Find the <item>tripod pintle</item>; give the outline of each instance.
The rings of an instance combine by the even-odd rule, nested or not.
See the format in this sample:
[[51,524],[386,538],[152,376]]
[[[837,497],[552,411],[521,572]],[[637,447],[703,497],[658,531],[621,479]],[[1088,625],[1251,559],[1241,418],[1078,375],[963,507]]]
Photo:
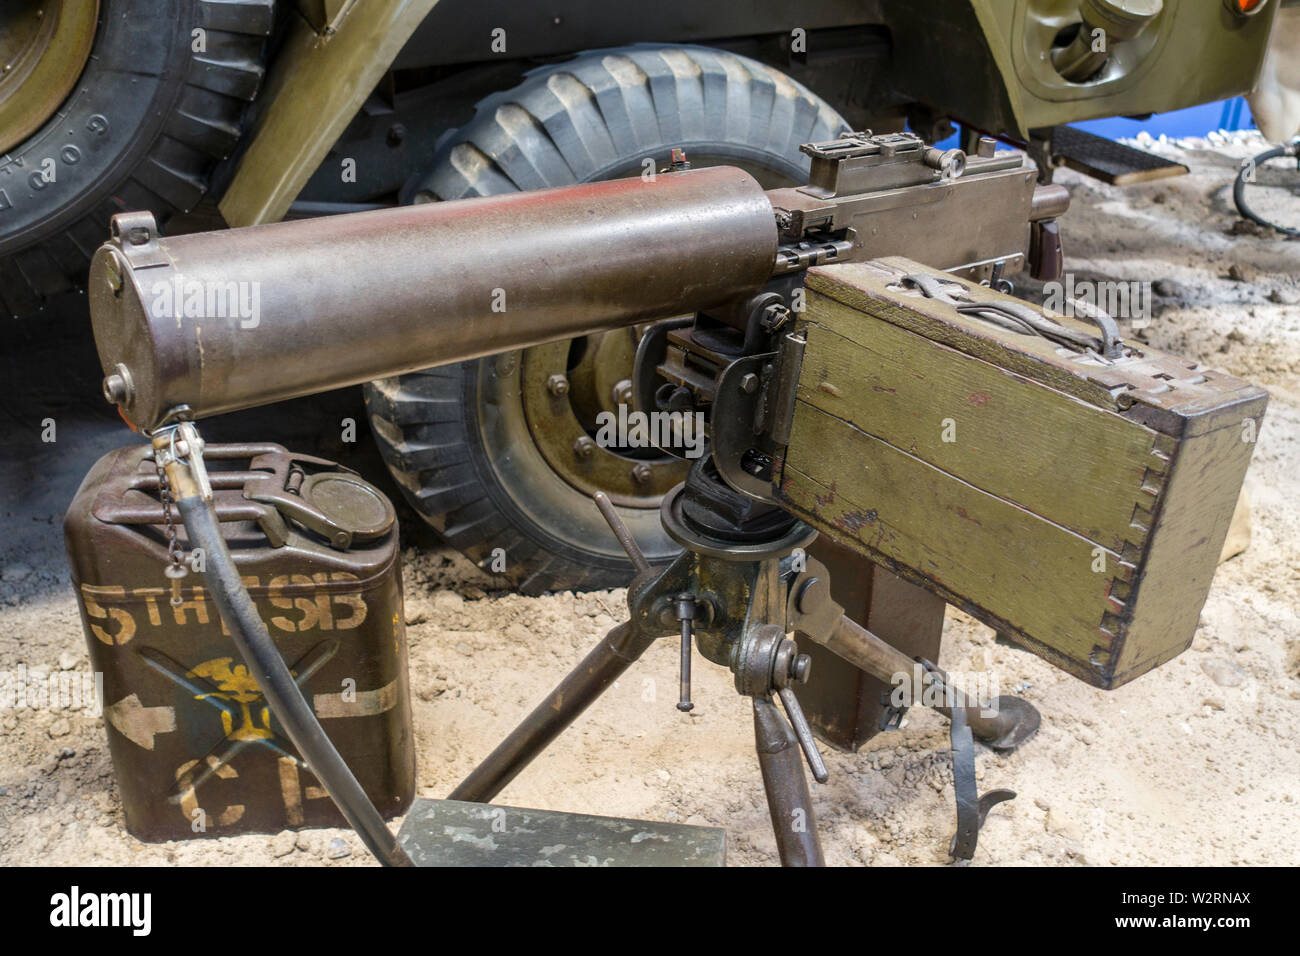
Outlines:
[[696,602],[691,594],[682,594],[677,597],[676,614],[681,626],[680,669],[680,691],[677,709],[685,713],[695,708],[691,698],[691,675],[693,624],[696,613]]

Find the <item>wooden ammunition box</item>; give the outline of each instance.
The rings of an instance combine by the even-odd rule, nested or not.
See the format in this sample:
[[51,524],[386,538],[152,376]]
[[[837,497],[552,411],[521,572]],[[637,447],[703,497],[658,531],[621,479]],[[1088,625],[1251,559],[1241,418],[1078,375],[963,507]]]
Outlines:
[[[812,269],[797,332],[806,340],[786,452],[773,475],[789,508],[828,536],[934,592],[1079,678],[1106,690],[1123,684],[1183,652],[1192,640],[1264,413],[1268,395],[1261,389],[1136,342],[1125,342],[1125,357],[1111,360],[963,312],[902,280],[917,273],[958,281],[906,259],[889,259]],[[1007,300],[1001,294],[964,280],[950,288],[979,301]],[[1059,317],[1061,325],[1096,335],[1092,323]]]

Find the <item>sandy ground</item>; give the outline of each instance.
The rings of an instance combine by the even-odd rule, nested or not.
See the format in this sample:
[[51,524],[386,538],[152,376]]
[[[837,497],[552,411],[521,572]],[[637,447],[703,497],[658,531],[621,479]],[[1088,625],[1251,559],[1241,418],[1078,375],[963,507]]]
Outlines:
[[[1193,175],[1120,190],[1065,172],[1058,179],[1074,188],[1074,205],[1064,224],[1068,268],[1081,277],[1157,281],[1157,315],[1138,337],[1266,386],[1273,394],[1248,481],[1254,510],[1254,542],[1246,553],[1220,566],[1193,648],[1168,665],[1112,693],[1097,692],[1020,650],[997,643],[989,630],[950,610],[940,665],[953,670],[994,669],[1003,691],[1021,694],[1042,710],[1044,729],[1022,752],[1003,757],[979,748],[981,787],[1011,787],[1020,797],[993,810],[980,841],[975,864],[1298,864],[1300,820],[1300,244],[1242,225],[1231,206],[1230,183],[1238,157],[1259,150],[1259,143],[1220,141],[1189,150],[1158,146],[1192,164]],[[732,865],[772,864],[776,858],[755,757],[748,708],[720,667],[697,666],[694,714],[675,711],[676,646],[665,640],[501,795],[504,804],[724,826]],[[444,796],[623,613],[623,591],[532,598],[497,592],[469,563],[437,547],[408,520],[405,574],[420,795]],[[0,668],[89,669],[60,539],[61,513],[91,461],[128,438],[101,403],[79,301],[53,330],[4,332],[4,367],[18,400],[8,403],[0,503],[6,531],[0,544]],[[126,834],[101,720],[53,712],[0,712],[0,863],[357,865],[369,862],[354,835],[329,830],[145,845]],[[945,720],[915,709],[899,731],[877,736],[857,754],[826,753],[831,779],[814,792],[826,857],[833,864],[943,864],[954,821]],[[342,457],[376,477],[372,447],[319,447],[321,414],[359,414],[357,398],[349,392],[291,408],[289,417],[236,418],[213,427],[209,440],[242,433]],[[51,414],[62,429],[55,444],[40,442],[40,421]],[[42,359],[74,380],[30,371]]]

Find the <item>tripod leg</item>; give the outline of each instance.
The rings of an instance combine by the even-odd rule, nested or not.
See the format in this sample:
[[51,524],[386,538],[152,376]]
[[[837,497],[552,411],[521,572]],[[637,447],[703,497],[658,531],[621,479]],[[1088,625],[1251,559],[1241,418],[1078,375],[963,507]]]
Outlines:
[[449,799],[473,802],[489,802],[642,655],[653,639],[647,640],[637,635],[631,624],[626,622],[616,626],[561,682],[533,712],[449,795]]
[[[911,674],[916,664],[903,653],[848,617],[843,615],[822,639],[810,634],[811,638],[867,673],[888,684],[894,684],[896,674]],[[973,705],[958,691],[954,691],[957,702],[966,712],[967,721],[974,735],[999,752],[1011,752],[1034,735],[1040,726],[1041,716],[1034,706],[1019,698],[1003,695],[996,700],[996,714],[985,715],[983,708]],[[951,719],[951,707],[936,705],[935,710]]]
[[803,769],[803,756],[796,737],[769,696],[752,697],[753,704],[756,745],[773,828],[782,866],[823,866],[824,862],[809,791]]

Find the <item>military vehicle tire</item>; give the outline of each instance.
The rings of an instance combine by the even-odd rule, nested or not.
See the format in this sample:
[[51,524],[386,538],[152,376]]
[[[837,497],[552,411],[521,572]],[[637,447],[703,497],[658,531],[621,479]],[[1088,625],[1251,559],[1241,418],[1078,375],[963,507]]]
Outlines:
[[[591,492],[605,489],[651,562],[667,559],[678,550],[659,526],[658,505],[663,493],[685,477],[684,462],[625,449],[591,448],[592,409],[616,407],[611,393],[630,373],[636,331],[577,339],[377,381],[364,388],[368,413],[381,452],[409,501],[452,545],[523,593],[621,586],[631,578],[632,567],[592,503]],[[653,44],[584,53],[569,61],[535,69],[516,87],[481,100],[471,122],[444,138],[428,172],[415,177],[403,191],[407,201],[437,201],[637,175],[647,159],[662,167],[672,147],[684,147],[693,165],[741,165],[771,188],[804,180],[809,163],[799,144],[836,137],[849,127],[827,103],[782,73],[742,56],[703,47]],[[566,376],[566,394],[547,390],[556,375]],[[485,261],[484,269],[509,267]]]
[[110,216],[124,210],[150,209],[161,222],[174,211],[190,209],[206,192],[211,167],[231,153],[240,135],[239,119],[261,84],[265,43],[272,27],[275,0],[97,0],[6,0],[0,15],[0,54],[19,66],[0,79],[0,244],[0,316],[27,315],[40,309],[46,297],[82,285],[93,250],[107,238]]

